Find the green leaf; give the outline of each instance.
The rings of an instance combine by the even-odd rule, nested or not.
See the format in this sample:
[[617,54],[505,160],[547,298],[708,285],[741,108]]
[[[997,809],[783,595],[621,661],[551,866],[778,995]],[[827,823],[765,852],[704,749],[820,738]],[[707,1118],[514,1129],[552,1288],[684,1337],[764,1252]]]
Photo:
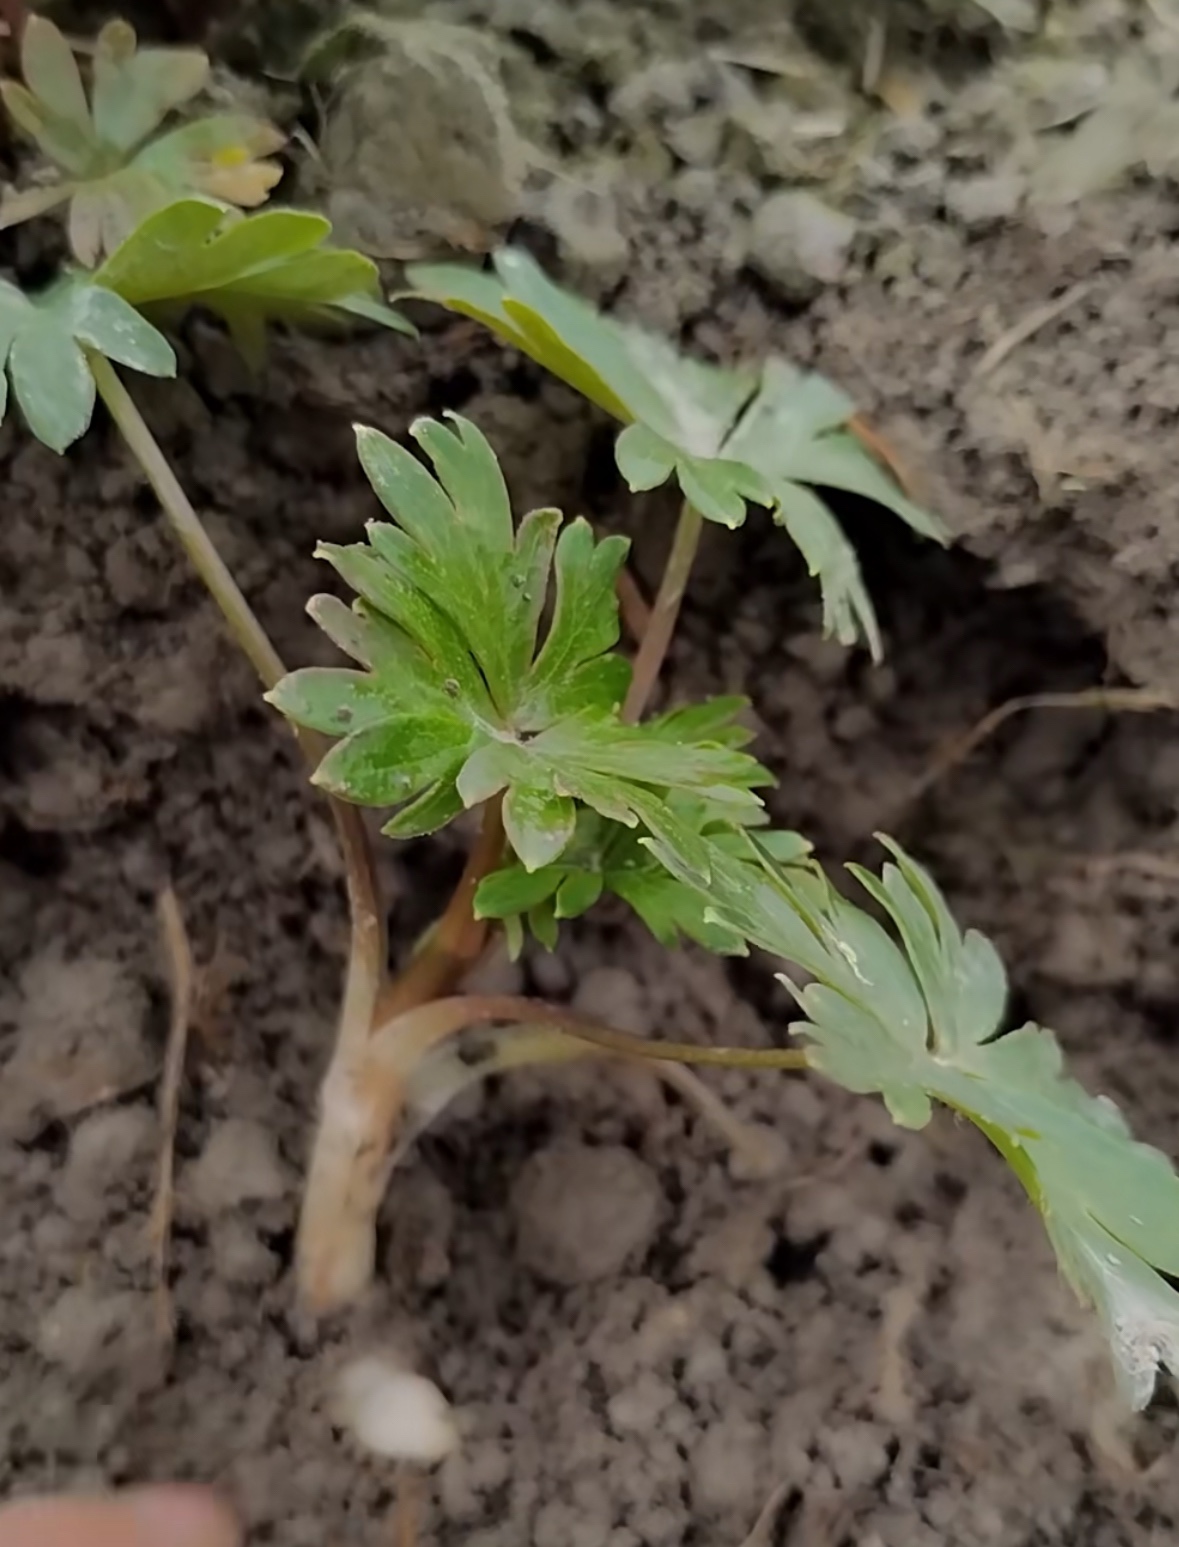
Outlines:
[[852,547],[818,490],[838,489],[866,498],[893,512],[920,534],[945,541],[941,525],[912,501],[846,428],[855,411],[850,398],[822,377],[801,372],[781,359],[769,359],[759,373],[714,367],[688,358],[662,339],[598,313],[548,280],[529,255],[509,248],[494,255],[495,275],[451,265],[416,265],[406,272],[413,293],[475,318],[624,423],[615,451],[619,469],[632,490],[650,490],[675,478],[685,499],[708,519],[733,528],[744,522],[749,504],[768,506],[798,546],[823,592],[825,630],[849,646],[862,638],[876,658],[882,651],[878,625]]
[[[357,429],[360,460],[392,521],[370,523],[365,544],[319,548],[361,600],[351,609],[326,597],[315,600],[311,613],[363,670],[314,668],[289,674],[267,697],[295,722],[343,739],[322,763],[316,780],[344,799],[377,806],[417,800],[385,829],[395,835],[430,830],[458,811],[503,794],[505,830],[525,870],[542,871],[569,849],[582,808],[652,836],[694,876],[706,873],[707,855],[697,830],[677,809],[682,796],[701,811],[723,810],[726,820],[760,821],[764,812],[754,789],[771,781],[765,770],[739,747],[746,737],[715,710],[665,716],[647,728],[622,724],[617,713],[627,679],[625,664],[611,651],[619,636],[614,582],[627,545],[617,537],[596,543],[585,521],[574,520],[555,542],[558,512],[535,512],[516,525],[491,448],[473,425],[453,415],[449,424],[418,420],[410,432],[433,468],[375,430]],[[555,605],[544,639],[536,637],[555,574]],[[565,896],[570,907],[586,895],[584,884]],[[543,915],[546,935],[557,927],[551,910]]]
[[175,373],[176,364],[174,352],[164,337],[132,307],[116,294],[96,285],[84,283],[73,286],[69,295],[68,316],[73,335],[78,341],[114,361],[148,375],[167,377]]
[[515,862],[492,873],[481,881],[476,891],[475,908],[476,917],[501,919],[514,915],[524,914],[558,892],[568,874],[579,874],[556,864],[550,864],[542,869],[529,871],[521,863]]
[[22,44],[24,82],[0,82],[0,92],[11,118],[66,178],[51,201],[36,188],[5,198],[0,208],[0,229],[69,201],[68,228],[73,256],[89,268],[126,238],[143,219],[171,203],[194,193],[246,208],[262,204],[281,175],[281,166],[268,158],[283,145],[286,137],[271,125],[245,113],[223,113],[201,118],[153,138],[168,116],[206,87],[209,71],[208,57],[196,49],[139,49],[134,30],[125,21],[111,21],[99,32],[94,55],[92,98],[89,102],[69,43],[54,24],[34,14],[25,29]]
[[908,499],[884,470],[843,427],[854,412],[850,399],[821,377],[804,374],[782,360],[767,361],[759,391],[726,444],[726,454],[758,470],[773,497],[775,519],[788,531],[822,588],[825,631],[849,646],[862,637],[876,659],[882,654],[878,623],[852,547],[827,505],[814,492],[816,487],[840,489],[874,501],[894,513],[921,534],[945,542],[945,534],[939,522]]
[[571,872],[561,883],[556,893],[554,907],[555,917],[560,920],[577,918],[584,914],[599,900],[604,888],[604,878],[598,873],[586,871]]
[[148,217],[116,249],[97,272],[96,280],[138,308],[158,306],[169,314],[196,305],[221,315],[237,333],[249,322],[261,327],[277,321],[307,325],[355,311],[358,301],[373,301],[373,316],[402,331],[413,331],[407,322],[381,305],[377,266],[358,253],[325,246],[331,223],[311,212],[275,209],[249,215],[235,214],[208,200],[183,198]]
[[7,365],[14,393],[33,435],[59,454],[83,434],[90,423],[97,390],[82,349],[56,317],[44,311],[31,318],[18,334],[11,347]]
[[[629,546],[627,539],[614,536],[596,542],[588,522],[579,517],[565,528],[557,542],[555,554],[556,598],[552,622],[543,647],[529,670],[521,716],[523,725],[541,727],[557,716],[591,708],[608,714],[620,706],[629,683],[629,668],[617,657],[608,661],[609,670],[603,671],[604,659],[619,639],[618,610],[614,599],[617,576],[624,563]],[[543,601],[544,585],[531,581],[537,603]]]
[[[706,490],[715,474],[701,471],[701,466],[718,456],[725,437],[756,387],[756,373],[712,367],[684,356],[665,341],[636,327],[602,316],[584,301],[552,283],[527,253],[506,248],[494,256],[496,278],[449,265],[411,265],[406,274],[412,293],[475,317],[622,422],[642,427],[647,436],[625,441],[623,472],[640,478],[634,487],[653,487],[668,476],[672,466],[694,470],[696,486]],[[650,458],[657,442],[675,450],[666,471],[658,478]],[[728,497],[709,506],[724,512],[711,518],[739,525],[744,505],[734,522],[731,490]]]
[[[437,784],[454,780],[471,750],[473,739],[472,728],[458,714],[394,712],[347,735],[325,756],[314,777],[314,782],[329,793],[362,805],[389,806],[417,797]],[[272,699],[281,710],[285,706],[279,687]]]
[[509,786],[503,805],[505,831],[512,848],[527,871],[536,871],[552,862],[567,846],[573,834],[576,817],[574,802],[554,789],[515,781]]
[[836,892],[815,868],[780,869],[767,860],[759,875],[713,841],[706,898],[713,917],[764,948],[803,966],[815,981],[794,992],[807,1019],[793,1029],[808,1041],[808,1061],[850,1091],[881,1093],[896,1122],[918,1128],[928,1121],[933,1101],[944,1103],[974,1122],[1008,1160],[1044,1218],[1063,1271],[1083,1299],[1096,1306],[1107,1327],[1122,1387],[1137,1407],[1148,1401],[1160,1362],[1179,1373],[1179,1296],[1163,1275],[1179,1276],[1179,1178],[1166,1156],[1134,1140],[1117,1108],[1106,1097],[1093,1097],[1066,1075],[1059,1046],[1052,1032],[1031,1024],[1002,1033],[1008,984],[992,943],[975,931],[960,932],[932,878],[893,843],[894,860],[877,877],[855,867],[855,873],[895,924],[901,944]]
[[[171,346],[153,327],[120,298],[95,286],[88,278],[77,277],[56,283],[43,293],[29,298],[8,282],[0,281],[0,362],[6,363],[14,397],[35,437],[60,454],[86,431],[92,417],[96,390],[86,353],[88,349],[149,375],[174,376],[176,363]],[[7,400],[6,392],[0,402],[0,418]]]
[[[665,830],[668,817],[679,830],[680,862],[684,857],[684,835],[694,844],[705,834],[718,851],[761,874],[761,850],[771,851],[784,865],[802,863],[811,849],[795,832],[758,833],[759,850],[752,850],[739,830],[730,827],[735,813],[727,801],[712,803],[696,794],[671,791],[649,830],[626,824],[627,810],[581,808],[573,837],[557,860],[531,872],[513,861],[486,879],[476,893],[476,910],[480,917],[525,918],[538,902],[553,897],[555,920],[581,915],[606,891],[625,900],[661,943],[673,948],[685,937],[721,954],[746,954],[745,938],[730,926],[709,917],[710,903],[697,887],[678,879],[651,853],[651,831]],[[725,697],[671,712],[646,726],[681,758],[694,745],[739,746],[750,734],[731,717],[745,707],[745,700]],[[736,815],[755,824],[765,819],[763,809],[751,804]],[[640,806],[640,821],[653,814]]]

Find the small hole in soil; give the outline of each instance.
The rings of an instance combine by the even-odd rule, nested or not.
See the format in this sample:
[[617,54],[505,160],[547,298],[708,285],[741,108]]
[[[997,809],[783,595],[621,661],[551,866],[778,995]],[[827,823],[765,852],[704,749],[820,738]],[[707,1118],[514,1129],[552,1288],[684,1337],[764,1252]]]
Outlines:
[[287,1227],[278,1230],[261,1232],[261,1240],[279,1259],[284,1266],[289,1268],[293,1264],[295,1235],[294,1228]]
[[430,381],[427,399],[427,413],[438,414],[448,410],[458,412],[477,394],[480,384],[477,376],[469,367],[460,366],[447,376]]
[[520,362],[511,366],[506,373],[506,386],[512,395],[524,402],[534,402],[540,397],[541,387],[541,379],[537,370],[528,363]]
[[814,1275],[817,1258],[831,1238],[829,1232],[823,1232],[803,1241],[794,1241],[782,1230],[776,1235],[775,1242],[765,1260],[766,1270],[779,1288],[783,1288],[792,1283],[804,1282]]
[[558,267],[559,254],[555,237],[545,228],[524,217],[512,223],[507,234],[507,245],[524,248],[546,270],[553,271]]
[[968,1190],[967,1185],[963,1179],[951,1173],[943,1172],[938,1172],[935,1177],[935,1187],[939,1196],[952,1205],[958,1205],[964,1198]]
[[27,1152],[35,1152],[46,1153],[60,1159],[65,1157],[69,1142],[69,1130],[64,1122],[54,1119],[27,1141],[18,1146]]
[[542,38],[525,28],[514,28],[509,30],[508,37],[531,57],[537,65],[548,66],[557,62],[558,56],[549,44]]
[[0,861],[5,861],[31,879],[52,879],[61,875],[68,863],[66,847],[59,834],[48,832],[38,832],[30,829],[14,817],[9,819],[0,832]]
[[904,1201],[895,1208],[894,1215],[896,1222],[904,1228],[910,1228],[922,1222],[926,1216],[920,1205],[912,1201]]
[[893,1162],[897,1153],[897,1147],[892,1144],[878,1140],[873,1140],[868,1147],[867,1155],[870,1162],[881,1169],[887,1169]]
[[917,1466],[927,1470],[940,1470],[942,1461],[940,1449],[934,1445],[927,1443],[920,1445],[917,1457]]

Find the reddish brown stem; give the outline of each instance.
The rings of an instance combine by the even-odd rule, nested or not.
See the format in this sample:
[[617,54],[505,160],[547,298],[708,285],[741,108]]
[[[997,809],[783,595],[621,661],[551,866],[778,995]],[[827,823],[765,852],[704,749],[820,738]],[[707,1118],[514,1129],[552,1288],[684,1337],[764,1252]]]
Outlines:
[[675,629],[684,595],[701,536],[703,517],[686,501],[682,506],[663,576],[635,659],[631,684],[622,712],[622,720],[633,723],[640,719],[651,697]]
[[443,914],[415,956],[382,993],[377,1002],[374,1025],[382,1025],[441,996],[454,987],[482,953],[488,935],[488,922],[474,918],[474,895],[481,880],[498,866],[504,847],[501,801],[496,798],[485,805],[480,833],[469,854],[463,872]]

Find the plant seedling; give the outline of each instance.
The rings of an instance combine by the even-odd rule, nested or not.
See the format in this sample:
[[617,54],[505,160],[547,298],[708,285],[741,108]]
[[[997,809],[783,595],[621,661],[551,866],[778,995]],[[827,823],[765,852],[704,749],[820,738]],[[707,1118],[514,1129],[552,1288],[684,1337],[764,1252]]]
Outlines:
[[[896,846],[880,877],[855,866],[853,873],[895,925],[900,942],[831,887],[797,835],[769,832],[754,791],[770,777],[743,749],[734,700],[713,701],[628,726],[621,717],[628,669],[613,649],[619,633],[612,577],[623,556],[616,538],[595,544],[583,522],[568,524],[554,545],[555,513],[537,511],[515,526],[494,456],[474,426],[456,419],[452,429],[420,420],[411,432],[434,466],[434,478],[409,452],[370,430],[357,431],[362,464],[393,521],[370,523],[367,544],[319,550],[358,594],[351,610],[333,596],[313,599],[312,616],[362,668],[310,668],[290,674],[267,697],[297,724],[338,738],[315,782],[359,804],[401,807],[384,829],[394,837],[433,831],[463,808],[482,807],[486,823],[503,822],[508,856],[474,890],[477,912],[529,924],[549,944],[561,918],[583,913],[606,888],[625,898],[666,942],[682,931],[714,950],[743,951],[752,943],[809,974],[806,989],[784,976],[802,1010],[796,1050],[737,1050],[644,1043],[536,1001],[473,995],[444,998],[393,1016],[333,1072],[311,1182],[315,1230],[302,1241],[308,1278],[329,1300],[366,1278],[384,1168],[365,1160],[405,1123],[415,1132],[475,1073],[447,1044],[467,1028],[499,1022],[483,1068],[566,1056],[569,1038],[653,1058],[814,1069],[855,1093],[879,1092],[898,1124],[924,1127],[937,1100],[972,1120],[1009,1162],[1043,1216],[1065,1276],[1104,1319],[1124,1393],[1139,1407],[1150,1397],[1157,1364],[1179,1361],[1179,1298],[1163,1276],[1179,1269],[1179,1179],[1161,1153],[1134,1142],[1115,1107],[1066,1078],[1055,1036],[1032,1024],[1001,1035],[1008,986],[1001,962],[985,936],[960,933],[932,879]],[[537,639],[550,564],[556,575],[551,623]],[[331,1171],[344,1156],[352,1185]]]
[[[895,927],[895,936],[832,887],[797,834],[771,831],[758,793],[773,777],[748,751],[737,700],[721,699],[644,717],[671,636],[704,518],[739,525],[750,502],[787,528],[821,582],[828,628],[879,653],[880,633],[851,548],[821,494],[832,487],[875,500],[927,535],[942,535],[855,435],[851,404],[829,384],[772,360],[753,373],[706,367],[557,289],[523,254],[499,254],[494,276],[434,268],[411,271],[412,289],[479,318],[624,423],[616,456],[634,489],[677,479],[685,502],[647,630],[633,665],[621,655],[616,587],[627,544],[546,509],[516,519],[494,453],[473,423],[419,420],[410,431],[425,460],[374,429],[358,429],[359,460],[389,518],[370,523],[364,542],[319,548],[356,598],[314,597],[311,615],[355,664],[287,672],[215,550],[117,373],[116,364],[167,376],[176,363],[161,327],[192,305],[218,313],[248,356],[259,357],[268,324],[358,318],[404,330],[365,258],[326,246],[327,222],[297,210],[242,215],[210,200],[182,196],[150,210],[93,272],[69,272],[38,297],[0,288],[0,360],[32,432],[59,451],[83,431],[100,395],[273,702],[292,723],[335,814],[348,877],[352,940],[336,1046],[326,1078],[299,1231],[296,1274],[303,1304],[322,1313],[358,1295],[372,1275],[376,1214],[390,1165],[464,1084],[495,1070],[606,1053],[658,1067],[739,1145],[752,1137],[683,1066],[703,1064],[818,1071],[852,1092],[880,1094],[898,1124],[923,1127],[937,1101],[968,1117],[1006,1158],[1042,1215],[1065,1276],[1105,1321],[1123,1391],[1136,1406],[1149,1400],[1158,1365],[1179,1366],[1179,1177],[1162,1154],[1134,1141],[1115,1107],[1066,1078],[1054,1035],[1034,1025],[1003,1032],[1007,978],[989,941],[958,929],[931,878],[896,846],[881,873],[853,872]],[[528,927],[544,945],[607,892],[624,900],[667,945],[685,936],[714,951],[766,950],[805,974],[794,1047],[765,1049],[704,1046],[637,1038],[535,999],[455,992],[499,922],[517,950]],[[480,811],[480,831],[448,908],[400,973],[389,979],[383,913],[359,807],[391,809],[385,832],[396,838],[432,833],[467,811]],[[34,23],[27,90],[80,134],[88,106],[74,63]]]
[[0,81],[0,95],[15,125],[35,143],[52,167],[52,180],[5,196],[0,203],[0,230],[68,203],[68,233],[73,256],[87,268],[114,249],[148,215],[186,194],[198,194],[244,208],[263,204],[282,174],[278,163],[265,159],[285,144],[285,136],[272,125],[240,112],[215,113],[157,135],[166,119],[204,91],[209,77],[209,58],[197,49],[140,49],[133,27],[118,19],[105,25],[94,45],[89,94],[70,43],[50,20],[31,14],[20,38],[23,81]]

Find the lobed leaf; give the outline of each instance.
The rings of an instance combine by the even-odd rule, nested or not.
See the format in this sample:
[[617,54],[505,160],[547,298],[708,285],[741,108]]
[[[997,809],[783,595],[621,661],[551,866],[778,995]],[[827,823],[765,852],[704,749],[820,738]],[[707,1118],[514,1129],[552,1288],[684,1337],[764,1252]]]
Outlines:
[[[58,282],[44,293],[30,298],[7,281],[0,281],[0,382],[11,381],[13,395],[35,437],[60,454],[85,432],[92,418],[96,389],[86,353],[91,350],[148,375],[174,376],[176,359],[165,338],[121,298],[81,277]],[[0,419],[7,404],[7,385],[0,395]]]
[[615,445],[618,465],[631,490],[651,490],[674,478],[686,500],[708,519],[733,528],[744,522],[749,504],[767,506],[795,542],[822,589],[825,631],[849,645],[862,639],[876,658],[882,653],[879,627],[852,548],[821,492],[840,489],[882,505],[923,535],[944,541],[942,526],[908,497],[847,428],[855,407],[843,392],[819,376],[805,374],[780,359],[769,359],[759,372],[719,368],[693,360],[664,340],[602,314],[551,282],[527,254],[508,248],[493,256],[494,275],[454,265],[414,265],[406,272],[413,292],[480,321],[625,424]]
[[134,29],[122,20],[104,25],[96,42],[89,99],[70,44],[52,22],[34,14],[24,29],[21,58],[24,82],[0,81],[0,94],[16,126],[34,140],[62,177],[51,196],[38,187],[6,196],[0,206],[0,230],[68,201],[68,229],[73,256],[89,268],[126,238],[143,219],[176,200],[195,193],[246,208],[262,203],[281,176],[281,166],[268,159],[286,140],[274,126],[245,113],[222,113],[201,118],[153,138],[168,116],[205,88],[209,73],[208,57],[196,49],[139,49]]
[[[578,813],[575,834],[556,860],[530,871],[514,860],[484,880],[476,893],[476,909],[480,916],[516,921],[515,939],[522,944],[523,927],[542,904],[552,903],[552,924],[582,914],[606,891],[621,898],[637,913],[660,942],[673,948],[685,937],[721,954],[746,954],[745,939],[729,925],[709,916],[710,903],[697,887],[674,876],[650,851],[652,831],[667,832],[669,819],[678,838],[681,865],[704,834],[721,854],[760,868],[760,856],[749,849],[734,820],[758,826],[758,842],[782,864],[797,864],[809,853],[809,846],[796,833],[762,831],[765,812],[753,799],[735,806],[728,788],[717,801],[686,780],[679,790],[669,783],[661,817],[639,811],[639,826],[628,825],[627,810],[597,809],[588,801]],[[739,749],[751,736],[734,718],[746,705],[742,698],[721,698],[671,711],[642,728],[645,741],[661,741],[665,753],[682,761],[695,747]],[[547,912],[544,926],[551,933]]]
[[[268,697],[293,721],[341,738],[315,777],[335,793],[363,804],[406,806],[385,829],[395,836],[428,831],[467,808],[502,794],[505,829],[513,851],[527,872],[549,868],[573,843],[580,811],[654,836],[695,876],[705,876],[708,852],[676,801],[688,796],[704,810],[723,809],[727,819],[760,821],[763,809],[754,791],[770,777],[740,746],[746,738],[714,711],[666,716],[649,727],[624,726],[617,715],[629,681],[628,667],[613,651],[619,634],[614,582],[627,547],[619,537],[596,542],[584,520],[573,520],[558,536],[559,512],[534,512],[516,525],[494,454],[474,425],[450,415],[450,425],[419,419],[410,432],[433,468],[375,430],[357,429],[360,462],[392,520],[369,524],[366,544],[319,549],[361,599],[351,610],[325,597],[313,603],[313,615],[363,670],[312,669],[291,674]],[[547,910],[548,894],[531,903],[546,939],[555,931],[557,915],[586,903],[594,883],[578,880]],[[551,585],[556,599],[544,639],[537,639]]]
[[808,1041],[808,1061],[850,1091],[881,1094],[896,1122],[918,1128],[928,1121],[935,1100],[973,1121],[1008,1160],[1043,1216],[1063,1272],[1083,1299],[1094,1305],[1105,1322],[1122,1388],[1136,1407],[1148,1401],[1160,1363],[1179,1373],[1179,1296],[1166,1277],[1179,1275],[1179,1176],[1163,1154],[1134,1140],[1117,1108],[1106,1097],[1093,1097],[1065,1073],[1059,1045],[1051,1032],[1032,1024],[1003,1033],[1008,982],[992,943],[975,931],[960,932],[932,878],[897,846],[878,877],[853,866],[854,872],[895,925],[900,942],[834,891],[817,870],[782,869],[767,860],[755,874],[712,843],[707,893],[711,916],[753,942],[804,967],[815,981],[793,990],[806,1019],[793,1029]]
[[96,281],[139,308],[161,307],[170,313],[197,305],[222,316],[247,359],[257,360],[267,325],[273,322],[312,324],[340,314],[362,314],[399,331],[413,331],[405,320],[381,302],[379,275],[374,263],[357,253],[325,246],[331,224],[321,216],[305,211],[275,209],[248,215],[233,214],[210,200],[189,198],[172,203],[145,219],[115,250],[96,273]]

